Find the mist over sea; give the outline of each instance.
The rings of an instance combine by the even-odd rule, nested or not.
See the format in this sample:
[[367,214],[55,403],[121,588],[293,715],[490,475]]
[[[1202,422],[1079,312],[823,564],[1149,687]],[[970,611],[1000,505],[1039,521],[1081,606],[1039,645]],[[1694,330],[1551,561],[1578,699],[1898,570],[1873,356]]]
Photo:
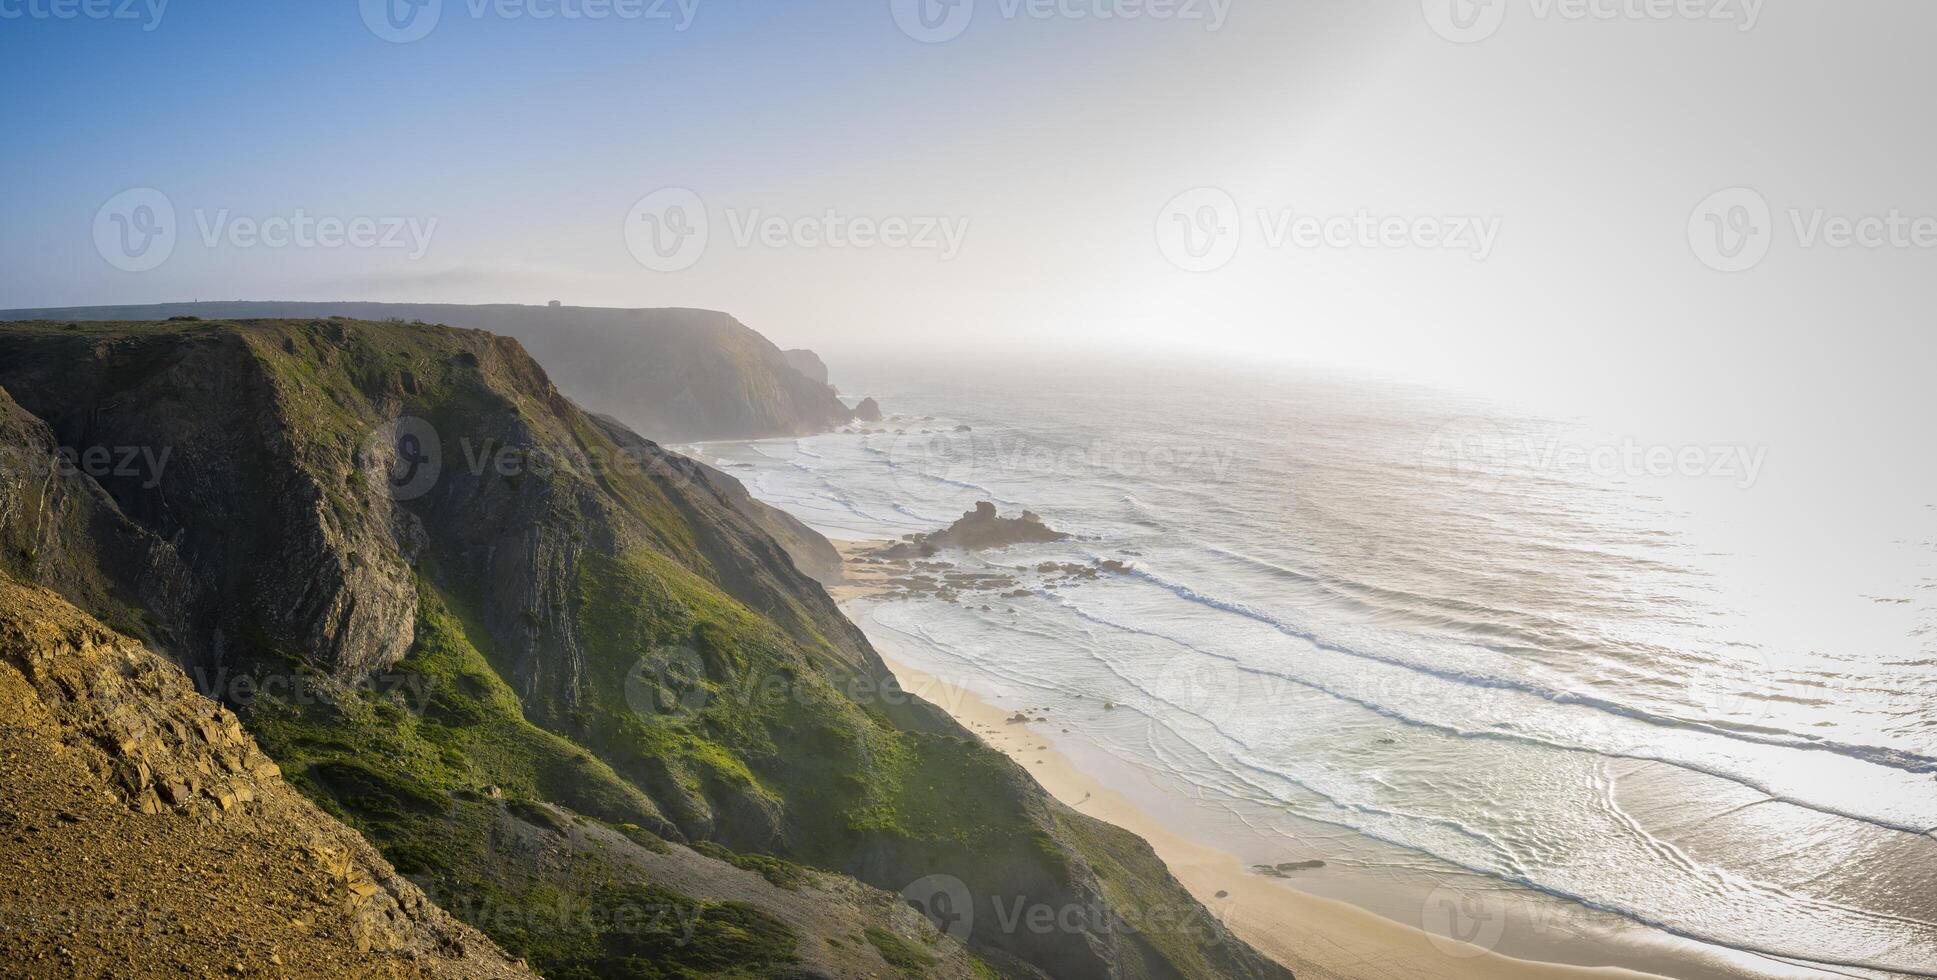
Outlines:
[[[1773,446],[1698,440],[1671,443],[1509,412],[1411,387],[1260,371],[1118,366],[1083,372],[856,364],[836,372],[850,395],[874,394],[891,417],[876,430],[693,448],[832,538],[881,539],[940,528],[983,499],[1011,514],[1026,507],[1076,539],[941,560],[1015,575],[1018,590],[864,602],[852,611],[889,656],[962,684],[1006,707],[1043,709],[1056,746],[1140,780],[1164,818],[1257,862],[1325,860],[1295,883],[1517,955],[1565,957],[1583,939],[1698,940],[1729,964],[1759,964],[1775,975],[1899,976],[1937,976],[1937,552],[1937,509],[1916,500],[1877,505],[1817,548],[1794,512],[1762,505],[1797,477]],[[1115,559],[1130,569],[1072,581],[1037,566]],[[1467,904],[1436,906],[1441,886]]]

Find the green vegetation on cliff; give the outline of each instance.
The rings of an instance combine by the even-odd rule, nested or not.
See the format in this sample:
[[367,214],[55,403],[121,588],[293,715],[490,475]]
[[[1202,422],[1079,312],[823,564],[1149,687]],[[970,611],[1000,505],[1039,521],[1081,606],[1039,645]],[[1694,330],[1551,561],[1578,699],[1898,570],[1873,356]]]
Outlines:
[[[359,831],[448,908],[551,976],[753,976],[797,970],[962,976],[1153,977],[1283,977],[1235,939],[1179,887],[1140,839],[1057,805],[1022,770],[927,705],[903,694],[862,636],[768,534],[694,463],[592,419],[565,398],[513,340],[428,325],[319,320],[0,326],[0,384],[64,444],[168,447],[173,462],[152,481],[106,474],[98,482],[122,512],[164,541],[198,586],[193,604],[153,618],[182,663],[211,677],[295,785]],[[895,897],[906,885],[939,877],[956,883],[980,913],[967,939],[985,965]],[[1003,928],[995,907],[1103,910],[1048,934]],[[655,918],[652,926],[615,924],[614,908]]]

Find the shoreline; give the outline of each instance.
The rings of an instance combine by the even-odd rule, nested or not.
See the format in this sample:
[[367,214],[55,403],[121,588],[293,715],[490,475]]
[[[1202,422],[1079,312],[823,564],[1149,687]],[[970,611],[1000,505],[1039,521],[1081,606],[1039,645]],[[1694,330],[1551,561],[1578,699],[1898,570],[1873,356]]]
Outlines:
[[[1118,790],[1110,788],[1053,745],[1052,736],[962,687],[898,660],[876,648],[905,691],[930,701],[983,741],[1024,767],[1049,794],[1072,808],[1140,836],[1151,845],[1174,877],[1238,937],[1306,980],[1666,980],[1665,975],[1612,966],[1590,967],[1519,959],[1432,933],[1351,903],[1302,891],[1288,880],[1256,873],[1231,851],[1184,837]],[[851,606],[868,600],[891,598],[900,578],[895,568],[867,560],[888,541],[833,541],[844,558],[845,581],[827,590],[857,626],[867,619]]]
[[[1121,794],[1090,777],[1067,756],[1047,745],[1050,738],[1024,724],[1009,724],[1012,713],[988,703],[960,687],[882,655],[906,691],[933,702],[971,732],[1024,767],[1053,797],[1075,809],[1146,839],[1179,882],[1241,939],[1306,980],[1634,980],[1665,980],[1659,975],[1612,967],[1578,967],[1514,959],[1394,921],[1347,903],[1302,892],[1287,882],[1250,872],[1236,855],[1176,835]],[[841,600],[844,606],[862,595]]]

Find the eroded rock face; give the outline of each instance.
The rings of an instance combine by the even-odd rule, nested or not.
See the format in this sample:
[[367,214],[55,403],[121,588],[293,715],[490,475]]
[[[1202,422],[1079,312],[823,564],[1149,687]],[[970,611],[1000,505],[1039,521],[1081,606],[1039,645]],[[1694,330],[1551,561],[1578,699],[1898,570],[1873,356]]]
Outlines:
[[0,931],[0,959],[30,974],[65,975],[179,975],[220,969],[285,976],[519,977],[532,975],[483,936],[436,908],[359,837],[292,791],[231,713],[197,694],[182,669],[84,614],[56,595],[0,575],[0,854],[10,872],[0,880],[0,905],[9,911],[9,928]]
[[[0,387],[44,425],[55,446],[74,457],[103,452],[108,463],[87,473],[122,515],[167,546],[196,581],[184,594],[240,598],[194,612],[179,655],[200,667],[223,669],[227,639],[250,634],[303,656],[341,678],[352,679],[392,664],[406,651],[416,610],[412,573],[399,554],[389,512],[373,488],[350,485],[354,446],[304,433],[299,399],[345,397],[301,378],[279,378],[242,333],[210,329],[202,332],[105,337],[0,334]],[[320,324],[298,343],[327,363],[341,337]]]
[[191,644],[197,621],[206,606],[199,582],[171,545],[129,519],[102,487],[76,470],[80,460],[64,457],[50,430],[0,389],[0,571],[41,582],[79,600],[124,628],[137,630],[170,649]]

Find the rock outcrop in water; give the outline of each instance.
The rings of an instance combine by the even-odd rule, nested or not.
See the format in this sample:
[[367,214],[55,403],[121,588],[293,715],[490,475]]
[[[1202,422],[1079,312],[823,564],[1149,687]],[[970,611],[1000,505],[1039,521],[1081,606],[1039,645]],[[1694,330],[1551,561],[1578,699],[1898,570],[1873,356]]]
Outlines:
[[[928,704],[904,694],[861,634],[766,530],[700,465],[578,409],[515,340],[423,324],[320,320],[0,326],[0,430],[23,457],[144,447],[165,465],[60,470],[0,482],[0,529],[8,570],[151,638],[232,709],[294,789],[368,839],[437,901],[546,974],[621,976],[643,961],[667,973],[822,976],[1284,977],[1193,902],[1141,840],[1056,803],[1020,769]],[[970,904],[958,943],[894,897],[913,885]],[[558,912],[589,907],[667,909],[681,932],[628,929]],[[1085,909],[1082,919],[1048,933],[1002,928],[1002,908]],[[552,915],[545,930],[507,912]]]
[[941,531],[915,536],[884,553],[889,557],[904,557],[911,554],[930,555],[947,548],[971,551],[999,548],[1024,543],[1042,543],[1067,540],[1071,535],[1048,528],[1038,514],[1025,510],[1016,518],[1001,517],[994,503],[983,501],[949,527]]

